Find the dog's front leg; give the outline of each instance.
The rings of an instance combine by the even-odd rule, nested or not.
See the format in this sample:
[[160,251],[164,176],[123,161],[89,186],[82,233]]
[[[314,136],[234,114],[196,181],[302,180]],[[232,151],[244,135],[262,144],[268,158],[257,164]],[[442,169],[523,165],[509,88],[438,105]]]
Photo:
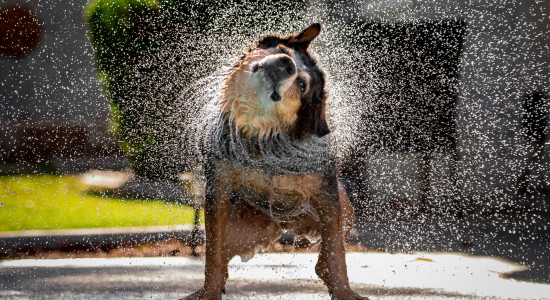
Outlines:
[[221,299],[222,290],[224,289],[226,276],[226,263],[223,254],[226,224],[229,211],[230,186],[217,182],[213,188],[212,194],[207,196],[205,200],[206,250],[205,279],[205,286],[204,284],[205,295],[204,299]]
[[205,280],[204,287],[200,290],[191,295],[187,296],[184,300],[193,300],[212,299],[221,300],[226,278],[226,267],[227,263],[223,256],[224,240],[225,230],[230,204],[229,200],[231,192],[229,184],[215,180],[207,180],[206,189],[205,206],[204,210],[205,214],[206,252],[205,275]]
[[318,276],[324,281],[328,288],[333,300],[350,300],[369,299],[359,295],[350,289],[345,258],[344,210],[345,208],[340,198],[336,181],[333,186],[328,187],[329,192],[317,197],[313,202],[314,206],[320,216],[321,247],[318,261],[315,268]]

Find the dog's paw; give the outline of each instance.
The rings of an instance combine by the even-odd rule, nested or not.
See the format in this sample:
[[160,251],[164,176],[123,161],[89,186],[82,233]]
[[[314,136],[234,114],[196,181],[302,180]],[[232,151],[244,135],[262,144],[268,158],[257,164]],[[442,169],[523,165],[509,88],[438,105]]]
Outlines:
[[353,298],[354,296],[353,300],[369,300],[369,298],[368,297],[364,297],[354,292],[353,293]]
[[352,291],[352,294],[337,296],[333,294],[331,294],[331,300],[369,300],[369,298],[368,297],[364,297]]
[[203,287],[201,289],[190,295],[179,300],[221,300],[222,298],[221,294],[213,296],[209,295],[206,295],[206,294]]
[[192,294],[178,300],[197,300],[204,299],[203,296],[203,289],[201,289]]

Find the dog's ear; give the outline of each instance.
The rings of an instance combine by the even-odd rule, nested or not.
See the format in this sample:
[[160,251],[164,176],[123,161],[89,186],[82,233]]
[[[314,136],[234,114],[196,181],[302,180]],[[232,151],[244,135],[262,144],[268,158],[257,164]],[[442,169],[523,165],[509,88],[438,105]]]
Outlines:
[[319,23],[314,23],[302,31],[302,32],[294,34],[295,35],[290,36],[290,39],[288,43],[289,45],[291,44],[296,45],[301,47],[302,49],[307,50],[307,49],[312,41],[320,34],[321,30],[321,24]]
[[322,137],[331,132],[329,128],[326,116],[325,109],[325,104],[323,104],[323,106],[317,117],[315,121],[315,134],[320,137]]

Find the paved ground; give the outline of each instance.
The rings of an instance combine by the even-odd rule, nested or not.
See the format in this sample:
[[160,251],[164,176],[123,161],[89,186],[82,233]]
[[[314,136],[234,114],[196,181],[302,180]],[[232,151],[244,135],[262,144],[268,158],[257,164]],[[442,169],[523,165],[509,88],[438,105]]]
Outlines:
[[426,251],[457,252],[502,258],[530,267],[527,271],[512,274],[513,278],[550,284],[550,216],[524,215],[496,215],[490,216],[477,216],[466,217],[455,220],[442,218],[431,220],[392,220],[365,222],[358,229],[355,238],[368,247],[385,251],[399,252],[418,251]]
[[[178,257],[165,258],[146,258],[35,260],[22,260],[0,261],[0,299],[120,299],[176,299],[197,289],[202,285],[204,266],[202,261]],[[522,282],[506,278],[506,274],[525,269],[521,265],[497,259],[462,255],[454,253],[422,253],[400,254],[378,253],[347,253],[350,280],[357,291],[374,299],[487,299],[486,297],[501,299],[550,299],[550,284]],[[230,278],[225,299],[330,299],[325,288],[315,276],[314,269],[317,254],[262,254],[243,264],[238,257],[231,261]]]

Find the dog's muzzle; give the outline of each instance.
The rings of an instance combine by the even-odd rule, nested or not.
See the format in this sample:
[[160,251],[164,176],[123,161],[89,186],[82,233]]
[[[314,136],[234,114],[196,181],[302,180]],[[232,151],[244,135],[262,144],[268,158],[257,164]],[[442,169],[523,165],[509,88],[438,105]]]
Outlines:
[[296,74],[296,66],[293,60],[289,56],[284,54],[274,55],[270,56],[265,59],[259,64],[253,68],[253,72],[260,70],[264,72],[264,76],[269,82],[272,86],[273,92],[270,97],[272,101],[279,101],[282,99],[282,95],[279,92],[279,88],[283,82]]

